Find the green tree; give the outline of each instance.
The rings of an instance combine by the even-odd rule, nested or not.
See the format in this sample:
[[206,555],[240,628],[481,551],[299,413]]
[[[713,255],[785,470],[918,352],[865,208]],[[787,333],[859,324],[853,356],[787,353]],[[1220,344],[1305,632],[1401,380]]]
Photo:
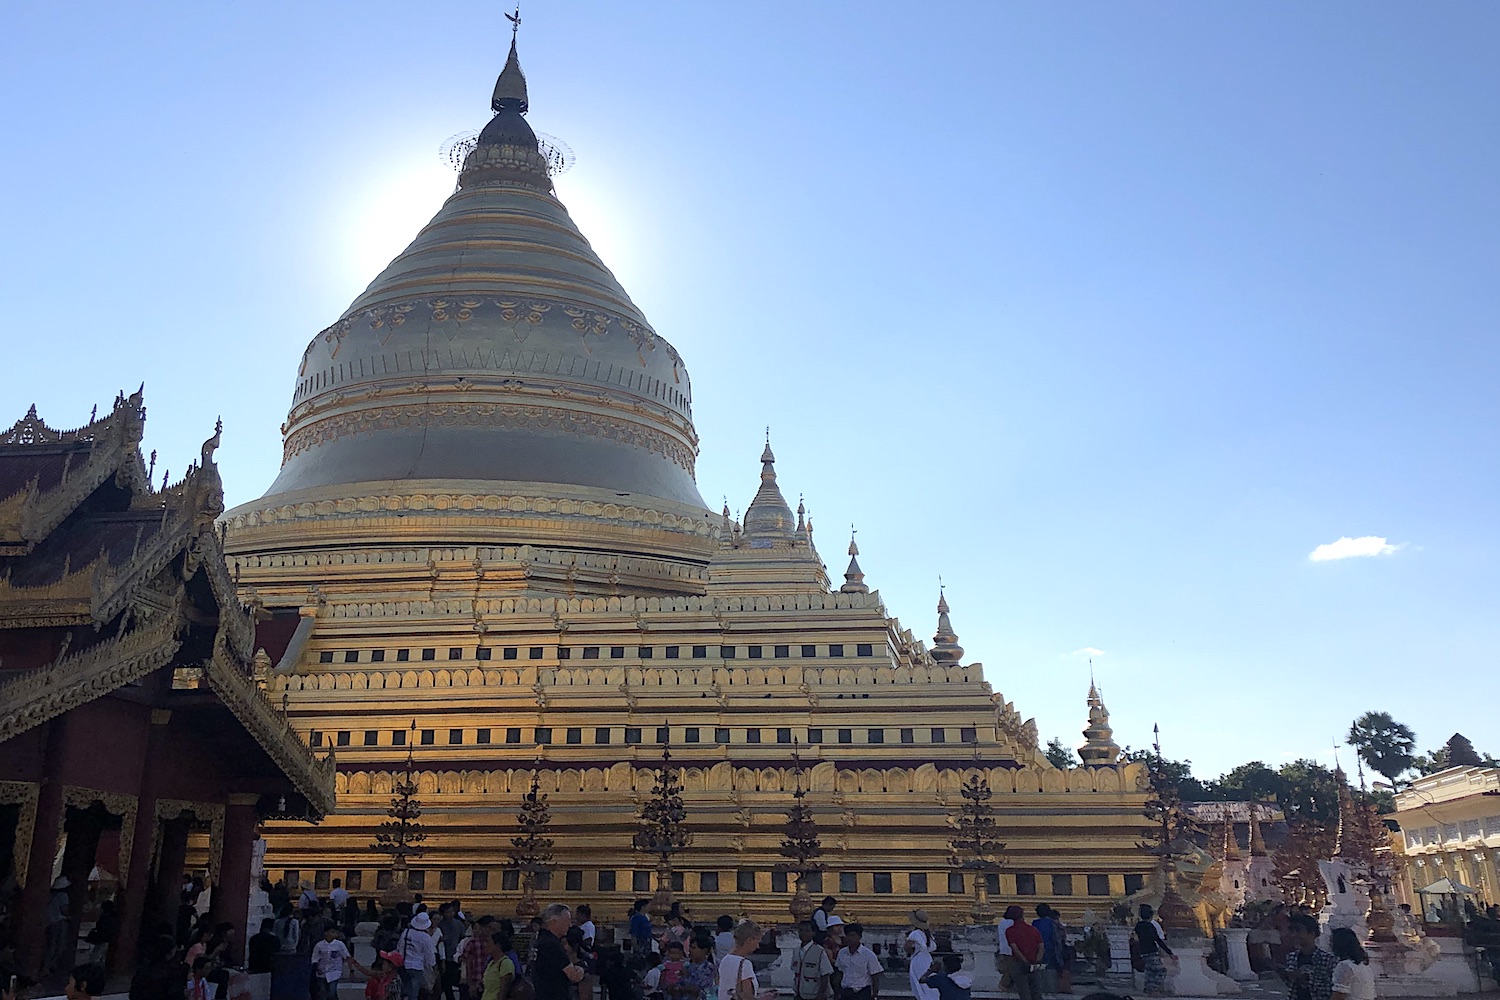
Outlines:
[[1179,798],[1188,802],[1207,801],[1218,801],[1207,786],[1192,774],[1190,760],[1177,761],[1158,756],[1151,750],[1131,750],[1128,746],[1122,754],[1122,761],[1138,761],[1146,764],[1161,776],[1161,780],[1173,785]]
[[1312,760],[1300,759],[1284,765],[1278,775],[1287,784],[1284,792],[1278,795],[1278,801],[1289,820],[1294,817],[1312,821],[1319,825],[1330,824],[1337,818],[1339,778],[1334,771]]
[[1414,732],[1409,727],[1394,720],[1388,712],[1365,712],[1352,723],[1348,733],[1348,742],[1357,749],[1362,759],[1375,771],[1394,784],[1400,775],[1413,767],[1416,744]]
[[1078,765],[1073,751],[1063,743],[1060,738],[1053,738],[1048,743],[1043,756],[1058,769],[1069,769]]
[[1209,784],[1215,796],[1225,801],[1280,801],[1287,789],[1287,784],[1280,774],[1260,761],[1252,761],[1236,767]]

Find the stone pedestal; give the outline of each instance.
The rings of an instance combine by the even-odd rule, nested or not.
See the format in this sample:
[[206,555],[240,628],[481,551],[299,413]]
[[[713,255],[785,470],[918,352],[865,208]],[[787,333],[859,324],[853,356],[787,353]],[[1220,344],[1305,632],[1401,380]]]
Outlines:
[[800,944],[799,936],[795,929],[781,929],[776,932],[776,941],[780,954],[771,967],[756,975],[763,988],[774,988],[783,992],[792,990],[795,980],[795,963]]
[[1257,980],[1258,976],[1251,968],[1247,943],[1250,928],[1226,928],[1223,932],[1226,938],[1228,959],[1228,973],[1231,978],[1240,981]]
[[1116,974],[1129,974],[1133,972],[1130,962],[1129,940],[1131,931],[1129,927],[1119,926],[1107,926],[1106,933],[1110,948],[1110,961],[1109,972]]
[[997,934],[995,926],[987,924],[976,924],[967,926],[961,935],[955,935],[954,946],[964,957],[964,970],[973,977],[972,992],[976,994],[999,993],[1000,975],[997,959]]
[[1179,971],[1172,981],[1172,988],[1176,995],[1182,997],[1213,997],[1221,994],[1224,977],[1215,977],[1207,966],[1206,959],[1212,947],[1211,942],[1200,939],[1195,939],[1179,944],[1175,943],[1170,946],[1179,959]]

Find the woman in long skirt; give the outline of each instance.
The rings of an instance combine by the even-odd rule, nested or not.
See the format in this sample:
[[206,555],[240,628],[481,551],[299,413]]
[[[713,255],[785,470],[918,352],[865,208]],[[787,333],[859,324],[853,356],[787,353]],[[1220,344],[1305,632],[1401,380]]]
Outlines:
[[929,929],[929,919],[925,910],[918,909],[911,912],[912,929],[906,937],[905,950],[909,960],[909,976],[911,989],[914,1000],[938,1000],[938,994],[936,989],[921,982],[921,978],[931,969],[934,940]]

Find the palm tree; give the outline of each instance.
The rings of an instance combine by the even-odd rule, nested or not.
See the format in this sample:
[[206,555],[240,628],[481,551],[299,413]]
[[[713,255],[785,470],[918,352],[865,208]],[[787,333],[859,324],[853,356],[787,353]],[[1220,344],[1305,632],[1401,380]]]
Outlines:
[[1375,771],[1385,777],[1394,785],[1398,776],[1412,768],[1415,762],[1416,737],[1412,729],[1396,721],[1387,712],[1366,712],[1351,723],[1347,741],[1355,747],[1363,760]]

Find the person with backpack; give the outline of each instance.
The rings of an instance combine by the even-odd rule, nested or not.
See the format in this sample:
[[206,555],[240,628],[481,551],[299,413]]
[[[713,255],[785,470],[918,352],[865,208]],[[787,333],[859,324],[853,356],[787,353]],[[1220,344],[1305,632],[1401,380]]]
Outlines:
[[432,935],[432,921],[426,910],[415,913],[397,940],[396,952],[401,956],[402,964],[400,975],[403,1000],[420,1000],[422,992],[430,990],[428,979],[429,975],[436,972],[437,953],[436,942]]
[[487,944],[489,959],[482,976],[482,992],[480,1000],[517,1000],[513,996],[517,983],[517,973],[510,955],[511,945],[510,937],[502,932],[495,932],[488,937]]

